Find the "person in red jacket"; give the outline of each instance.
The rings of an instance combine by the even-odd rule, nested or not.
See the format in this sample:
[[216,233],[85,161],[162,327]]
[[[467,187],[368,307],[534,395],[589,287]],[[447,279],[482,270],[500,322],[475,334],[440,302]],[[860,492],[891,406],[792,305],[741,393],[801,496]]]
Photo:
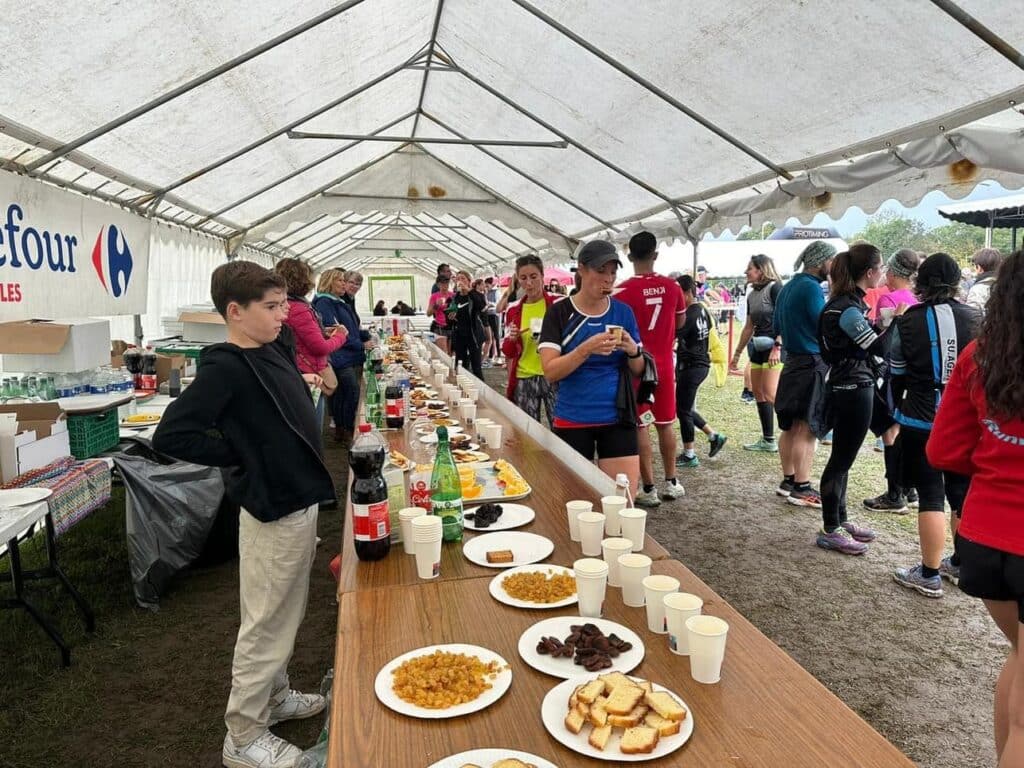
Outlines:
[[545,379],[537,347],[542,322],[549,306],[564,297],[545,292],[543,280],[544,265],[537,255],[527,255],[516,259],[515,276],[519,286],[525,290],[525,295],[521,300],[509,306],[506,315],[506,336],[502,343],[502,353],[506,358],[508,373],[507,397],[534,419],[540,422],[541,414],[541,403],[544,403],[549,429],[552,425],[555,400],[556,386]]
[[[328,365],[328,356],[346,343],[347,329],[343,326],[324,327],[320,317],[305,297],[314,287],[313,272],[308,263],[295,258],[283,258],[275,265],[274,271],[283,277],[287,283],[289,312],[284,322],[291,328],[296,340],[296,357],[300,372],[320,375]],[[317,423],[322,426],[325,406],[325,396],[332,392],[323,391],[316,404]]]
[[1015,252],[1002,265],[992,289],[982,332],[962,353],[945,388],[927,447],[928,461],[936,468],[972,477],[957,532],[960,563],[959,586],[966,594],[982,599],[990,615],[1012,645],[995,687],[995,740],[1000,768],[1024,766],[1024,664],[1018,654],[1024,635],[1024,504],[1020,490],[1024,487],[1024,386],[1020,383],[1024,364],[1024,250]]

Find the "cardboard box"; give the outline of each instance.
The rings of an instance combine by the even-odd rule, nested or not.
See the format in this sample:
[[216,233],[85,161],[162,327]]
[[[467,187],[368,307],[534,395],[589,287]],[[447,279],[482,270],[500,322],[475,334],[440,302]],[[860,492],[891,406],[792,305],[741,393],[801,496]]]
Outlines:
[[0,413],[14,413],[19,421],[15,435],[0,435],[0,482],[7,483],[25,472],[42,467],[56,460],[70,455],[70,442],[64,413],[56,402],[0,406]]
[[188,361],[186,357],[182,356],[168,356],[157,353],[157,381],[158,385],[169,380],[171,370],[178,369],[182,378],[189,374],[186,373]]
[[180,313],[179,320],[182,324],[182,337],[184,341],[212,343],[226,342],[227,336],[227,329],[223,319],[218,312],[206,312],[190,311]]
[[32,320],[0,324],[0,352],[4,371],[25,373],[38,372],[68,373],[89,370],[108,363],[110,346],[110,321],[90,318],[72,318],[51,320]]

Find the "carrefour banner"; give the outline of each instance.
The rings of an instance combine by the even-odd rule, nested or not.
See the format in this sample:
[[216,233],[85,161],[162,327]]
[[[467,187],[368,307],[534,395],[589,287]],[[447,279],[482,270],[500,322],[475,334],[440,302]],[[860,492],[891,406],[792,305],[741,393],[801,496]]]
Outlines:
[[117,208],[14,174],[0,172],[0,321],[40,318],[142,314],[146,311],[150,232],[150,221]]

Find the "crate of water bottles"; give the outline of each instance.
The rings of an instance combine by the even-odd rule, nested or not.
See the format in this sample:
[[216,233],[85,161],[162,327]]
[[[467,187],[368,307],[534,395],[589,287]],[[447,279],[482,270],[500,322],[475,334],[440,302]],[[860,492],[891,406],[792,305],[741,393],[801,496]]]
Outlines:
[[30,373],[4,376],[0,381],[0,401],[29,402],[47,401],[84,395],[95,395],[120,394],[131,395],[134,391],[134,383],[132,375],[126,368],[114,368],[110,366],[103,366],[90,371],[75,373]]

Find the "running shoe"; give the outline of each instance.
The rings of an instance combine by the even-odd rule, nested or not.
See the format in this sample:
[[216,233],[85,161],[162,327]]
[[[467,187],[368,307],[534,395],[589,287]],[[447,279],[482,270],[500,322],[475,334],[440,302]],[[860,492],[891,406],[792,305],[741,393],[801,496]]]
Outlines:
[[776,489],[776,494],[781,497],[789,497],[795,488],[794,482],[785,478]]
[[940,561],[939,571],[940,577],[950,581],[953,585],[958,586],[960,578],[960,567],[952,564],[950,557],[945,557]]
[[915,510],[919,508],[919,497],[917,491],[914,489],[907,489],[906,495],[907,503],[908,507]]
[[812,487],[804,489],[794,489],[787,498],[787,502],[796,506],[809,507],[818,509],[822,508],[820,492]]
[[727,436],[716,433],[714,437],[709,440],[709,457],[715,457],[720,452],[727,442]]
[[778,453],[778,447],[777,442],[773,439],[770,440],[763,437],[753,443],[743,445],[743,449],[750,451],[757,452]]
[[668,501],[679,499],[685,495],[685,489],[678,481],[674,482],[668,482],[667,480],[660,493],[660,498]]
[[862,555],[868,551],[868,546],[853,539],[846,530],[840,527],[831,532],[819,531],[816,540],[816,545],[827,550],[831,550],[850,555]]
[[691,457],[687,457],[682,454],[676,458],[675,466],[678,468],[694,468],[698,467],[700,463],[698,457],[695,455]]
[[755,397],[752,391],[745,388],[741,394],[741,398],[744,402],[751,403],[755,403]]
[[869,543],[875,540],[877,536],[876,532],[872,529],[847,521],[841,523],[842,528],[848,532],[853,538],[859,542],[865,543]]
[[876,497],[863,500],[863,506],[870,511],[877,512],[887,512],[899,514],[905,513],[909,510],[904,496],[892,497],[887,493],[883,493]]
[[653,489],[649,492],[641,490],[636,496],[634,502],[637,507],[655,507],[660,505],[661,500],[656,489]]
[[831,445],[833,441],[833,434],[831,430],[820,441],[822,445]]
[[895,581],[902,586],[914,590],[927,597],[940,599],[943,595],[942,580],[940,575],[925,577],[922,572],[922,568],[920,564],[908,569],[904,568],[896,570],[893,575]]
[[486,369],[492,368],[493,367],[493,363],[488,359],[484,359],[481,363],[481,368]]

